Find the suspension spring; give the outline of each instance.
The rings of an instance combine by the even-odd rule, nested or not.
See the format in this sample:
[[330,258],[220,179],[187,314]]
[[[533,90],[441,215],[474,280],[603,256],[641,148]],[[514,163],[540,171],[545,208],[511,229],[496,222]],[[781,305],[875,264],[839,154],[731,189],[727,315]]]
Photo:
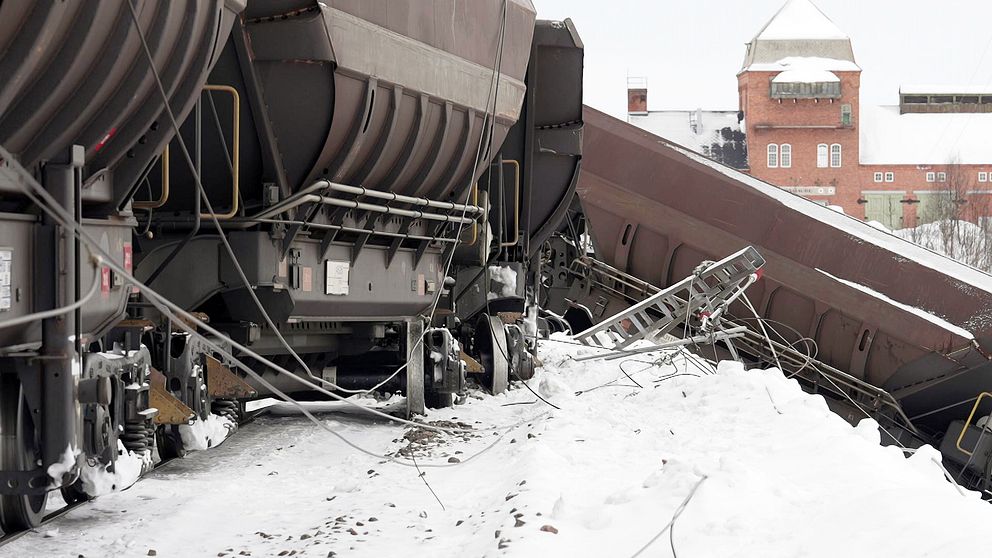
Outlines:
[[148,448],[146,428],[143,420],[142,422],[126,422],[124,425],[124,432],[119,436],[125,448],[129,451],[137,454],[144,453]]
[[144,424],[146,447],[151,451],[155,446],[155,428],[150,419]]
[[213,401],[212,406],[212,412],[217,415],[228,418],[236,427],[239,420],[239,406],[237,401],[229,399],[218,399]]

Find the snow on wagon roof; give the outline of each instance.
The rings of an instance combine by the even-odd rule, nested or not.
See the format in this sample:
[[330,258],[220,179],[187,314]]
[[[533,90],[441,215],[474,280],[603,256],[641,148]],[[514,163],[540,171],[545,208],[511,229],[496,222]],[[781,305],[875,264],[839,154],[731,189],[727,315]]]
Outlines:
[[965,339],[972,340],[975,338],[972,333],[945,320],[925,310],[919,308],[904,304],[891,298],[886,295],[864,285],[835,276],[817,267],[817,271],[838,282],[863,292],[884,302],[898,307],[905,311],[915,315]]

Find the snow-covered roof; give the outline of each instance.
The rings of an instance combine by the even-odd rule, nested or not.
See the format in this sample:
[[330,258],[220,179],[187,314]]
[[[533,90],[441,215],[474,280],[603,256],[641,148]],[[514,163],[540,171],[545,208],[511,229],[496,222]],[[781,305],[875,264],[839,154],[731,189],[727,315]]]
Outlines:
[[[740,124],[738,120],[738,111],[664,110],[666,111],[653,111],[640,115],[630,114],[630,123],[642,129],[671,141],[690,148],[698,152],[702,152],[700,146],[722,141],[721,130],[728,127],[733,131],[740,131]],[[692,119],[696,119],[696,129],[692,128]]]
[[992,88],[988,85],[955,85],[941,84],[937,85],[915,84],[910,85],[902,85],[899,90],[901,94],[920,95],[948,95],[957,94],[980,95],[985,94],[992,95]]
[[992,131],[992,113],[912,113],[900,114],[900,106],[862,106],[860,112],[860,162],[867,165],[888,164],[947,164],[953,162],[961,164],[992,164],[992,143],[988,140]]
[[763,66],[776,65],[783,59],[794,57],[828,59],[848,63],[821,68],[830,71],[860,70],[855,63],[853,50],[849,37],[813,4],[808,0],[789,0],[749,42],[742,71],[777,71],[781,68]]
[[755,39],[774,40],[818,39],[837,40],[848,39],[848,36],[809,0],[788,0],[756,36]]
[[797,69],[793,70],[787,70],[780,73],[772,79],[772,83],[831,83],[840,81],[837,75],[829,71],[812,69]]
[[791,56],[778,59],[773,62],[753,63],[746,69],[750,71],[760,71],[779,72],[791,70],[838,72],[839,71],[860,71],[861,69],[856,63],[851,60],[817,57]]
[[[737,141],[743,157],[744,142],[737,110],[717,111],[696,109],[698,110],[668,110],[629,115],[629,122],[637,127],[706,156],[715,156],[714,146],[722,146]],[[725,158],[720,162],[731,164],[735,162]]]

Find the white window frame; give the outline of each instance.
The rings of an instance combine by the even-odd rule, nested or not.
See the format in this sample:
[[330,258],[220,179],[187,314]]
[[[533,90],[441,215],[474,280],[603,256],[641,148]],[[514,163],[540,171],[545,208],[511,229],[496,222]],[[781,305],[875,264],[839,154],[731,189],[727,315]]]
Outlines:
[[829,147],[826,143],[822,143],[817,145],[817,168],[828,168],[829,164]]
[[780,168],[791,168],[792,159],[791,144],[784,143],[779,146],[779,164]]
[[894,172],[885,172],[884,179],[885,182],[890,183],[894,182]]
[[988,181],[988,172],[982,171],[978,173],[978,182],[979,182],[983,183]]
[[874,175],[874,181],[875,183],[879,183],[883,182],[883,173],[881,172],[875,172]]
[[[838,168],[842,167],[842,148],[841,144],[834,144],[830,145],[830,168]],[[834,160],[836,155],[836,161]]]
[[946,172],[938,172],[937,175],[937,182],[943,183],[947,181]]
[[768,168],[779,168],[779,153],[778,144],[770,143],[767,147],[767,156],[766,163]]
[[927,172],[926,175],[926,182],[931,183],[935,182],[936,180],[936,176],[935,172]]

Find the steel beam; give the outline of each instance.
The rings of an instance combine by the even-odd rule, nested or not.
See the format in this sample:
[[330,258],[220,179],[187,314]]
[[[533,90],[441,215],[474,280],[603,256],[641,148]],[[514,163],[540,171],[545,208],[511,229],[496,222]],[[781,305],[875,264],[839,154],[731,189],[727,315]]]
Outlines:
[[417,414],[425,414],[425,388],[424,351],[422,339],[425,327],[419,317],[415,318],[406,322],[407,371],[407,387],[406,391],[407,403],[407,419]]
[[[42,391],[41,436],[43,469],[62,460],[66,452],[78,447],[76,433],[78,420],[74,397],[76,389],[76,376],[73,372],[73,363],[77,358],[72,339],[79,333],[72,330],[73,314],[67,313],[43,320],[41,357],[42,367]],[[75,298],[76,249],[73,234],[58,224],[50,214],[45,213],[41,235],[48,236],[51,250],[39,251],[39,284],[36,308],[46,310],[59,308],[73,303]],[[84,152],[82,146],[73,146],[44,167],[44,187],[66,211],[73,213],[80,187],[77,170],[83,166]]]

